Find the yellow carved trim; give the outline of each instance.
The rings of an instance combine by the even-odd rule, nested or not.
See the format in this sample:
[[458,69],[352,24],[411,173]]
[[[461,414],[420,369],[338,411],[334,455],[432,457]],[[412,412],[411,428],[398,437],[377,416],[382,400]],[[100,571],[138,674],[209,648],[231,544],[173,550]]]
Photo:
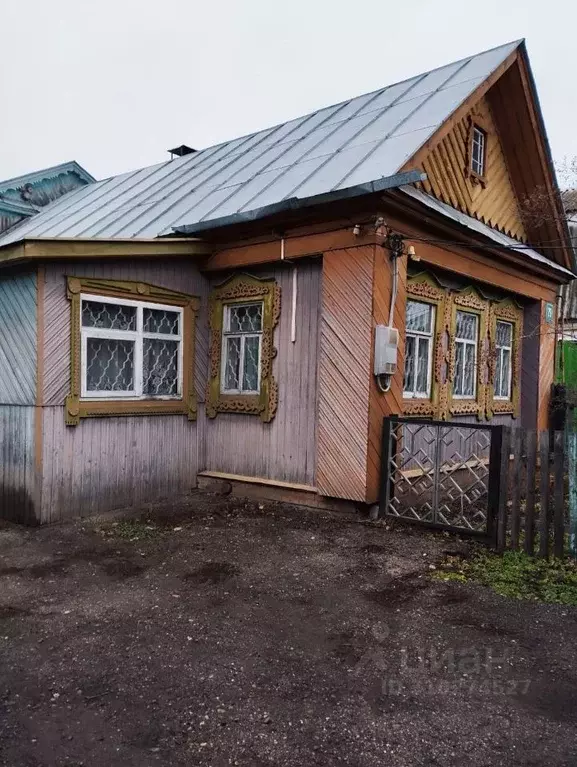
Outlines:
[[[490,313],[489,336],[489,375],[487,399],[487,417],[491,419],[495,413],[509,413],[516,418],[520,416],[520,395],[521,355],[522,351],[521,344],[523,324],[523,309],[511,299],[506,299],[491,306]],[[511,363],[512,367],[511,376],[511,400],[496,400],[494,394],[496,351],[496,327],[498,319],[511,323],[513,327]]]
[[[70,391],[65,401],[65,424],[72,426],[78,425],[81,418],[92,417],[142,415],[185,414],[191,421],[196,419],[197,401],[194,389],[194,363],[196,316],[200,302],[198,297],[142,282],[100,279],[69,276],[67,280],[67,296],[71,303],[71,381]],[[105,297],[138,299],[183,307],[183,395],[181,399],[169,400],[152,399],[123,401],[115,400],[81,400],[81,356],[80,299],[81,293],[89,293]]]
[[[212,291],[209,302],[210,341],[209,362],[209,378],[207,386],[206,411],[208,417],[213,418],[220,412],[230,412],[259,415],[264,422],[270,422],[275,415],[278,403],[278,386],[272,374],[272,362],[277,353],[274,344],[274,330],[280,318],[280,288],[275,280],[264,280],[245,274],[237,274]],[[221,358],[223,319],[224,306],[236,303],[244,303],[253,300],[263,300],[263,324],[261,354],[261,386],[259,394],[249,395],[225,394],[221,393]]]

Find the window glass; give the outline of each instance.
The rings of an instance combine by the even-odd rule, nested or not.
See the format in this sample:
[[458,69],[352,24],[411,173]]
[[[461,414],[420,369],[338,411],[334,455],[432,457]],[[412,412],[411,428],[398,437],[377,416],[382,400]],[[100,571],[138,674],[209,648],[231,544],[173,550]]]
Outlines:
[[263,313],[263,302],[243,305],[234,304],[224,305],[223,360],[223,374],[221,384],[222,393],[258,393],[260,389],[260,371]]
[[473,131],[471,161],[471,168],[473,172],[480,176],[484,176],[485,166],[485,158],[486,136],[485,132],[477,126],[474,126]]
[[429,304],[408,300],[406,308],[406,330],[405,353],[404,386],[404,397],[431,397],[432,358],[433,345],[432,341],[435,307]]
[[146,306],[143,311],[143,331],[149,333],[170,334],[179,335],[179,322],[180,314],[177,312],[164,310],[152,309]]
[[181,311],[173,308],[136,302],[116,303],[112,300],[100,301],[91,297],[81,297],[82,396],[88,398],[131,398],[176,397],[180,395],[182,382],[181,357]]
[[120,330],[136,330],[136,307],[93,301],[82,301],[82,326],[87,327]]
[[511,370],[513,327],[511,323],[501,321],[497,321],[496,325],[495,372],[495,397],[502,399],[510,399],[511,395]]
[[453,391],[454,396],[464,398],[474,398],[476,394],[477,358],[478,316],[467,312],[457,311],[456,316],[455,351],[455,365]]
[[154,396],[176,395],[178,391],[179,353],[179,345],[177,341],[143,338],[143,394]]
[[126,340],[119,340],[103,338],[87,338],[86,367],[86,390],[97,392],[110,392],[119,391],[130,392],[134,390],[134,342]]

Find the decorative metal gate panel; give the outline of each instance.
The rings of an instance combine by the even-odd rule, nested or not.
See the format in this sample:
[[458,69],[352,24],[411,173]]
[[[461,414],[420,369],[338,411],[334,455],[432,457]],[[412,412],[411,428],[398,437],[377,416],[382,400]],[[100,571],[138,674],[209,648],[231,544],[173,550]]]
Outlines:
[[384,419],[383,433],[380,513],[424,525],[482,537],[494,540],[500,487],[501,450],[503,427],[462,422],[445,422],[392,416]]

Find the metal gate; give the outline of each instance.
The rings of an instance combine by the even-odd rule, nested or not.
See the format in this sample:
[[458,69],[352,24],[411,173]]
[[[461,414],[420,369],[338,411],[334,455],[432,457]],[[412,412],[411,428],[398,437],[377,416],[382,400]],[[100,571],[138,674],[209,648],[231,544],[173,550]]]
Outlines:
[[447,422],[392,416],[384,419],[383,430],[380,514],[398,518],[423,525],[481,537],[494,541],[499,502],[502,455],[503,427],[461,422]]

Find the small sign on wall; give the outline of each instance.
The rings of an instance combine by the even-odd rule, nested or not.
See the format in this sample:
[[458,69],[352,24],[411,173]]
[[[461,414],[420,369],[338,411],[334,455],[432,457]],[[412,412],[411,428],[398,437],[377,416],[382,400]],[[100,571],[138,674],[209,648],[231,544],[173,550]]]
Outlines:
[[554,304],[546,301],[545,306],[545,322],[548,324],[552,324],[554,320]]

